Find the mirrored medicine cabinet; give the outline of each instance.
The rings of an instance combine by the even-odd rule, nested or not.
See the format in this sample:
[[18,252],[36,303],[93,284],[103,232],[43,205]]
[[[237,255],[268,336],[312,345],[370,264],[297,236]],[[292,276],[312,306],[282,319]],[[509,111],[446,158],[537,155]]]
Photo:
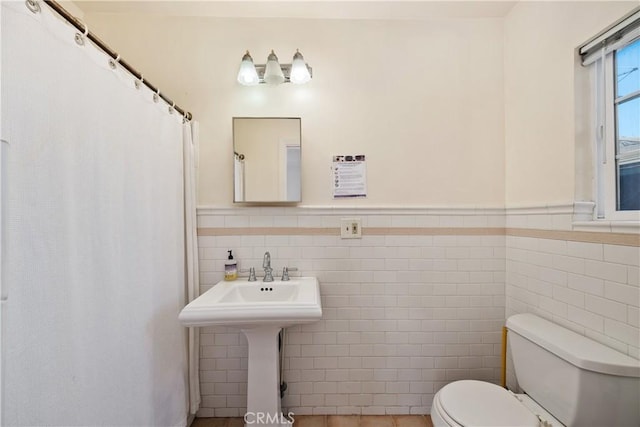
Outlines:
[[233,133],[234,169],[234,203],[293,203],[301,201],[301,118],[233,117]]

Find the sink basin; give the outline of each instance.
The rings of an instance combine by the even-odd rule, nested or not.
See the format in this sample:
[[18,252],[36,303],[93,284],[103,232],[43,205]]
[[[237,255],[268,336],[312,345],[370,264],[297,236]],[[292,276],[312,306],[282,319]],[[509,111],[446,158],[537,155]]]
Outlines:
[[282,282],[275,285],[263,286],[257,287],[254,282],[232,287],[227,293],[220,298],[219,303],[247,303],[270,302],[284,302],[295,301],[298,297],[299,283]]
[[320,319],[322,315],[318,280],[314,277],[302,277],[284,281],[277,280],[267,283],[260,281],[249,282],[246,278],[230,282],[221,281],[209,290],[193,301],[183,309],[178,317],[184,326],[200,326],[221,325],[234,326],[242,328],[249,328],[253,326],[263,326],[268,324],[285,327],[297,324],[314,322]]
[[[259,423],[262,427],[291,427],[291,422],[283,416],[281,410],[279,366],[281,356],[278,343],[278,338],[281,328],[297,324],[310,323],[320,320],[322,313],[318,279],[314,277],[302,277],[284,281],[277,280],[267,283],[260,281],[249,282],[246,278],[230,282],[222,281],[186,306],[178,316],[184,326],[202,326],[221,325],[238,327],[247,338],[248,348],[247,408],[244,420],[266,420]],[[253,427],[253,421],[247,421],[244,427]]]

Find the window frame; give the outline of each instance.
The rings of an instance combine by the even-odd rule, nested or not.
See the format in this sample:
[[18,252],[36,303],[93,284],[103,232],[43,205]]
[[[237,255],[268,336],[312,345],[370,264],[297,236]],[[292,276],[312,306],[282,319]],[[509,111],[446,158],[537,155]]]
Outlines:
[[640,210],[618,210],[619,198],[617,148],[616,87],[615,81],[616,75],[615,58],[616,52],[640,39],[640,35],[636,35],[622,42],[608,53],[603,53],[604,58],[596,62],[595,66],[596,80],[596,96],[596,118],[603,118],[604,122],[597,125],[596,144],[602,146],[596,147],[597,159],[597,168],[596,175],[598,179],[596,203],[597,218],[615,221],[640,221]]

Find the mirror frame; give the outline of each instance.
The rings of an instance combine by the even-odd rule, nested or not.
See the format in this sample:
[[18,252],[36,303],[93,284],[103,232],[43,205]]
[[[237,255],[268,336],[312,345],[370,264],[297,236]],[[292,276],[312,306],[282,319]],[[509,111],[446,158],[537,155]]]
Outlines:
[[[276,205],[280,206],[285,205],[293,206],[301,203],[303,199],[302,174],[302,117],[280,117],[260,116],[256,117],[242,116],[234,116],[232,119],[232,172],[232,200],[234,205],[257,206],[261,206]],[[298,120],[299,124],[299,132],[298,136],[300,145],[300,196],[298,201],[280,201],[276,200],[272,201],[235,201],[235,161],[236,149],[235,145],[236,131],[236,119],[277,119]]]

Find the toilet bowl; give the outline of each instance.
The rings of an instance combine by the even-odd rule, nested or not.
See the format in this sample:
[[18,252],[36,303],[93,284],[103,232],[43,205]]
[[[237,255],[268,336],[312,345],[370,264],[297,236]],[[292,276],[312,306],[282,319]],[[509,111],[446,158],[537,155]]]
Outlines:
[[519,386],[526,394],[515,394],[492,383],[472,380],[461,380],[446,385],[435,394],[432,405],[431,416],[434,427],[527,427],[640,426],[640,361],[623,354],[583,336],[532,314],[519,314],[509,317],[506,326],[509,331],[508,342],[512,357],[515,375]]
[[563,427],[561,423],[527,396],[515,394],[495,384],[473,380],[463,380],[451,383],[442,388],[434,397],[431,413],[431,417],[434,427],[470,427],[475,426],[490,427]]

